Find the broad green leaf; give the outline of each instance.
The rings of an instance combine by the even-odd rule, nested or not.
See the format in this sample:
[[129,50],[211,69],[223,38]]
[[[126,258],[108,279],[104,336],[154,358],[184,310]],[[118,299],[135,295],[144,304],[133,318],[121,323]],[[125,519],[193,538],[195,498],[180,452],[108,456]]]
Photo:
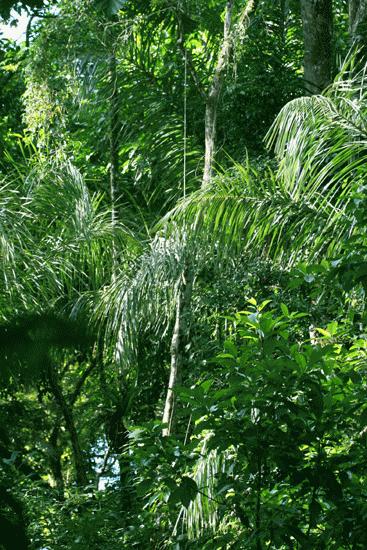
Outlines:
[[184,476],[181,481],[180,485],[172,492],[169,498],[169,503],[173,505],[180,503],[186,508],[188,508],[190,504],[195,498],[197,495],[199,490],[197,485],[195,481],[191,478]]

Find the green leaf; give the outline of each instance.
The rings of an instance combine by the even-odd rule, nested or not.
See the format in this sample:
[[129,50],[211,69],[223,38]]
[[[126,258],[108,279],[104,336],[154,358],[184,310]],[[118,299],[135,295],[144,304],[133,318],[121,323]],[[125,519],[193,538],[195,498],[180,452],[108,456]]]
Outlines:
[[236,361],[232,354],[226,353],[222,353],[217,356],[216,355],[215,361],[210,361],[225,367],[228,366],[234,366],[236,365]]
[[272,300],[268,299],[269,300],[264,300],[258,308],[260,312],[261,311],[268,305],[268,304],[272,302]]
[[306,367],[307,363],[305,356],[301,353],[297,351],[294,354],[294,358],[301,369],[303,372]]
[[180,503],[187,509],[190,504],[194,500],[198,493],[198,487],[195,481],[191,478],[186,476],[182,478],[180,485],[170,494],[169,503],[173,505]]
[[181,484],[181,488],[184,494],[184,500],[182,500],[183,505],[187,508],[190,503],[197,495],[199,490],[197,484],[192,478],[186,476],[182,479]]
[[307,317],[311,315],[308,313],[292,313],[291,315],[292,319],[297,319]]
[[264,333],[271,333],[273,328],[274,328],[275,322],[271,317],[262,317],[260,321],[260,326]]
[[338,322],[334,321],[331,321],[327,326],[327,330],[331,336],[334,336],[337,332],[338,326]]
[[234,343],[230,340],[226,340],[224,343],[224,347],[225,349],[231,356],[236,357],[237,357],[238,352],[237,348]]
[[200,384],[200,388],[202,388],[203,392],[206,393],[210,390],[211,386],[214,384],[214,380],[213,379],[209,379],[204,381]]

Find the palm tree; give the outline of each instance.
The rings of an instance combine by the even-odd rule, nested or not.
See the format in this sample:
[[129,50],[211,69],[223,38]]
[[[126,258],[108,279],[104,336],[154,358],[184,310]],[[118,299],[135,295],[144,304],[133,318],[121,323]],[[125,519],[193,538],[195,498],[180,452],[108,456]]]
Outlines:
[[[77,482],[82,486],[88,482],[72,409],[85,381],[97,364],[91,351],[87,350],[90,360],[85,369],[81,371],[70,399],[63,393],[60,373],[49,360],[49,350],[56,347],[74,349],[86,342],[91,348],[94,340],[86,339],[69,326],[72,321],[85,320],[85,313],[80,307],[84,295],[96,293],[111,277],[113,266],[113,252],[118,244],[119,258],[134,240],[133,235],[120,225],[112,224],[109,210],[102,207],[102,195],[91,195],[80,173],[68,162],[34,160],[23,171],[29,174],[23,177],[22,167],[18,168],[17,174],[4,180],[0,188],[2,206],[0,223],[4,229],[2,241],[2,267],[0,275],[2,323],[6,322],[2,335],[1,349],[4,359],[2,376],[9,372],[23,380],[46,378],[59,412],[69,433],[74,459]],[[56,446],[61,424],[57,417],[54,438]]]
[[298,98],[287,104],[279,114],[267,136],[268,146],[274,148],[278,165],[275,174],[269,168],[258,172],[248,162],[243,166],[236,164],[232,171],[216,178],[210,187],[201,189],[181,201],[166,217],[167,222],[189,223],[195,233],[210,235],[211,241],[222,251],[232,245],[248,254],[263,255],[284,262],[288,265],[293,264],[302,257],[317,258],[325,254],[335,253],[344,237],[348,236],[353,229],[353,220],[349,209],[354,193],[363,180],[365,172],[367,128],[365,124],[367,101],[365,87],[366,67],[358,71],[353,67],[353,59],[346,63],[332,85],[321,95]]
[[[363,195],[364,183],[366,175],[367,129],[365,122],[367,99],[365,84],[366,68],[356,69],[353,57],[344,66],[332,85],[322,95],[294,99],[282,109],[267,136],[268,145],[274,147],[278,165],[276,173],[269,171],[256,172],[248,163],[244,166],[235,165],[232,173],[227,173],[214,179],[210,187],[203,188],[181,201],[167,217],[167,222],[191,224],[192,233],[200,236],[205,235],[217,255],[244,254],[248,257],[264,256],[288,268],[301,261],[316,261],[325,258],[343,258],[344,249],[351,237],[360,234],[363,241],[365,228],[356,215],[356,191]],[[183,514],[186,519],[189,534],[194,537],[213,526],[215,499],[205,502],[200,494]],[[195,477],[198,483],[211,488],[211,496],[215,495],[210,477],[213,457],[209,455],[200,459]],[[201,475],[203,471],[208,478],[203,481]]]
[[[101,206],[102,195],[91,195],[80,173],[68,162],[63,163],[48,161],[35,163],[27,169],[28,175],[21,173],[15,177],[7,177],[2,181],[1,192],[3,197],[2,224],[6,230],[3,244],[7,252],[3,256],[3,299],[7,299],[9,294],[26,308],[31,307],[47,307],[62,300],[66,303],[65,297],[71,300],[76,298],[83,290],[89,287],[96,288],[105,282],[106,274],[111,269],[109,260],[112,232],[108,217],[108,211]],[[119,239],[128,232],[120,227]],[[105,263],[100,265],[101,255],[105,256]],[[13,275],[9,280],[8,272]]]
[[177,367],[177,358],[182,347],[180,341],[188,338],[191,311],[186,312],[193,286],[199,273],[211,266],[217,267],[237,253],[248,256],[268,258],[288,268],[302,259],[313,260],[335,256],[340,250],[343,242],[356,229],[350,208],[354,192],[364,174],[366,133],[364,114],[367,105],[363,85],[366,71],[355,71],[352,60],[345,64],[342,71],[324,95],[296,99],[283,108],[267,136],[269,146],[274,147],[279,167],[275,173],[268,167],[256,169],[248,161],[243,165],[235,164],[232,170],[216,177],[208,184],[179,201],[177,205],[157,226],[158,232],[145,254],[139,258],[133,277],[127,279],[125,275],[104,291],[98,313],[108,319],[108,334],[113,335],[121,351],[134,347],[133,340],[141,329],[141,322],[164,334],[171,322],[174,326],[171,344],[171,375],[167,394],[164,421],[170,425],[172,421],[174,387],[180,377]]

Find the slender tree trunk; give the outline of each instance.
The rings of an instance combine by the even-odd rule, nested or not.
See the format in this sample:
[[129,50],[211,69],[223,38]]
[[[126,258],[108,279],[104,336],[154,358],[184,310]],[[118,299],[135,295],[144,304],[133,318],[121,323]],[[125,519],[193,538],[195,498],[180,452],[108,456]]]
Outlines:
[[180,366],[182,359],[180,346],[181,332],[181,325],[182,321],[181,317],[182,313],[182,303],[181,294],[179,294],[177,301],[175,323],[171,343],[171,362],[169,380],[162,422],[167,425],[163,430],[163,436],[167,436],[171,434],[173,417],[174,405],[175,398],[174,391],[175,386],[178,384],[180,374]]
[[334,68],[333,51],[333,27],[332,0],[301,0],[301,9],[303,25],[304,47],[304,79],[306,92],[311,95],[321,93],[323,89],[331,83]]
[[359,10],[360,0],[349,0],[349,6],[348,4],[349,10],[349,29],[350,37],[352,38],[354,33],[356,20],[357,20],[357,15]]
[[184,355],[183,350],[184,346],[188,339],[189,333],[189,317],[191,309],[191,301],[193,281],[193,277],[190,270],[186,270],[182,284],[177,300],[175,323],[171,343],[171,362],[169,380],[163,416],[162,421],[167,425],[163,430],[163,436],[169,436],[172,432],[175,401],[175,388],[179,383],[182,373]]
[[[60,418],[61,414],[57,416],[54,427],[49,438],[48,442],[50,449],[50,465],[52,474],[60,500],[63,500],[65,491],[64,477],[62,471],[61,458],[62,450],[59,445],[59,439],[61,424]],[[71,411],[82,390],[84,383],[90,374],[97,365],[97,361],[91,360],[90,365],[85,370],[78,380],[72,393],[68,399],[65,398],[66,406],[70,408]],[[54,389],[55,385],[59,385],[59,392],[62,392],[61,388],[57,381],[54,379],[53,383],[50,379],[50,384]],[[55,374],[50,372],[49,377],[55,378]],[[59,401],[57,401],[60,409]],[[56,400],[55,392],[54,395]]]
[[[205,155],[202,188],[209,184],[212,176],[216,144],[216,127],[218,107],[225,74],[228,67],[229,60],[235,36],[232,31],[234,0],[228,0],[226,4],[223,40],[213,77],[207,94],[203,93],[199,78],[184,45],[183,24],[178,15],[179,37],[178,42],[188,61],[188,68],[200,93],[205,99]],[[184,269],[184,278],[177,301],[175,323],[171,343],[171,361],[169,381],[162,420],[166,425],[162,432],[164,436],[170,435],[172,431],[175,396],[174,391],[182,375],[184,343],[188,337],[188,321],[191,311],[191,302],[193,282],[193,276],[188,269]],[[249,16],[255,10],[256,0],[248,0],[238,19],[237,24],[242,27],[247,26]]]
[[360,49],[362,57],[366,57],[367,51],[367,0],[349,0],[349,27],[350,41],[353,46],[357,46]]
[[77,484],[80,486],[85,486],[88,482],[86,471],[85,463],[81,449],[78,434],[76,428],[71,404],[69,405],[63,393],[55,373],[53,372],[51,367],[49,370],[49,377],[48,375],[51,390],[55,398],[55,400],[65,421],[65,426],[69,434],[72,450]]
[[[59,444],[59,439],[61,424],[61,417],[62,413],[60,405],[60,398],[56,399],[55,391],[55,387],[59,385],[59,390],[56,390],[57,394],[63,393],[59,382],[57,381],[55,373],[49,370],[49,375],[50,385],[61,413],[57,416],[53,429],[49,438],[48,443],[50,450],[50,467],[55,484],[60,500],[64,499],[64,492],[65,488],[62,469],[61,459],[62,449]],[[89,366],[84,371],[78,380],[73,391],[67,400],[65,397],[65,404],[71,411],[82,390],[85,381],[98,364],[98,357],[95,361],[92,357]]]
[[[228,67],[229,59],[235,37],[232,31],[234,0],[228,0],[226,4],[223,40],[213,77],[207,95],[203,92],[201,84],[191,58],[184,45],[184,38],[182,20],[178,14],[179,35],[178,42],[187,60],[190,73],[200,94],[205,100],[205,156],[202,188],[209,184],[212,176],[216,144],[216,127],[218,107],[225,74]],[[182,374],[184,354],[183,349],[188,336],[189,328],[188,320],[191,312],[191,302],[193,282],[193,275],[189,269],[185,269],[182,285],[177,298],[175,323],[171,341],[171,361],[169,381],[162,421],[166,426],[163,430],[163,435],[167,436],[172,433],[173,417],[175,402],[175,388],[178,384]],[[256,4],[255,0],[248,0],[238,19],[237,24],[243,28],[248,24],[248,19]]]
[[208,185],[212,176],[213,164],[215,152],[216,124],[218,105],[224,77],[225,71],[227,67],[232,46],[232,40],[231,31],[233,8],[233,0],[227,1],[224,24],[224,30],[223,41],[212,81],[207,97],[205,115],[205,155],[203,181],[203,185]]
[[61,457],[62,451],[59,445],[60,421],[58,417],[57,419],[49,439],[48,443],[50,450],[50,464],[52,475],[58,495],[59,500],[64,500],[64,493],[65,489],[63,475],[62,470]]
[[[228,67],[229,60],[235,37],[232,31],[233,21],[233,10],[234,4],[233,0],[229,0],[226,5],[223,40],[213,77],[206,99],[205,120],[205,146],[204,169],[202,186],[208,185],[211,180],[216,149],[216,130],[217,114],[221,91],[222,90],[225,73]],[[238,25],[242,26],[247,24],[249,16],[255,10],[255,0],[248,0],[245,8],[238,19]]]
[[[223,39],[213,76],[207,92],[204,89],[192,59],[191,52],[185,47],[184,27],[181,15],[179,9],[176,14],[178,25],[178,44],[187,62],[187,68],[199,93],[205,102],[205,140],[204,169],[203,173],[202,186],[208,185],[212,177],[216,148],[216,128],[218,107],[225,74],[228,67],[230,56],[236,37],[236,30],[233,20],[234,0],[227,0],[225,10]],[[243,35],[248,26],[250,16],[256,9],[258,0],[247,0],[236,21],[236,25]]]

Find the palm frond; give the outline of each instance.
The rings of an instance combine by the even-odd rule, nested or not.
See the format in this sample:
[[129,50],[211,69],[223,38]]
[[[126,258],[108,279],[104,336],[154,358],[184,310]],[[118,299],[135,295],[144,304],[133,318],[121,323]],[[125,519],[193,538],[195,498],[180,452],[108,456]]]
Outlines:
[[329,190],[334,189],[334,195],[338,196],[354,180],[360,178],[364,170],[367,152],[367,127],[366,123],[367,101],[367,93],[365,85],[367,66],[356,73],[351,63],[344,65],[343,71],[326,91],[324,96],[303,97],[293,100],[284,107],[275,121],[267,136],[268,146],[273,147],[280,162],[278,174],[294,192],[303,193],[305,188],[308,192],[317,191],[328,194],[329,201],[334,197]]
[[367,92],[365,87],[366,67],[356,73],[350,63],[345,65],[342,72],[324,95],[299,98],[288,103],[279,114],[267,137],[268,145],[274,147],[280,165],[276,173],[268,169],[257,172],[247,162],[244,166],[235,165],[232,173],[216,177],[209,188],[199,190],[180,202],[164,219],[168,232],[170,223],[183,223],[190,226],[194,232],[206,235],[217,256],[228,250],[228,246],[251,255],[264,256],[282,260],[291,264],[305,256],[309,258],[335,253],[342,240],[354,231],[354,222],[350,207],[354,192],[365,178],[367,154],[367,126],[365,122],[367,110]]
[[216,449],[209,449],[208,444],[212,435],[212,431],[204,434],[199,446],[200,457],[197,461],[191,474],[199,489],[199,491],[197,495],[187,508],[182,507],[176,524],[176,528],[181,518],[186,528],[189,540],[197,540],[206,533],[218,531],[218,527],[222,520],[219,510],[221,502],[224,502],[225,494],[218,494],[218,480],[222,474],[229,474],[233,469],[236,458],[236,451],[233,447],[221,452]]
[[205,454],[195,463],[194,478],[200,490],[196,498],[192,501],[187,509],[183,509],[183,519],[186,525],[188,538],[194,540],[201,536],[207,531],[215,531],[219,522],[217,493],[216,486],[216,481],[219,473],[223,472],[225,466],[222,454],[218,453],[215,448]]
[[135,352],[139,337],[147,330],[159,331],[162,337],[168,328],[175,310],[175,305],[184,274],[184,268],[188,251],[187,235],[183,232],[177,232],[168,238],[158,235],[153,240],[146,248],[145,252],[132,259],[129,270],[118,274],[111,280],[111,284],[107,286],[101,291],[99,300],[95,309],[94,319],[97,324],[103,326],[107,339],[107,344],[115,350],[115,359],[124,364],[128,364]]
[[[227,174],[215,178],[211,185],[194,193],[180,202],[164,221],[169,230],[169,223],[185,223],[195,233],[202,236],[212,248],[213,254],[217,261],[222,256],[228,255],[230,247],[236,254],[242,252],[251,256],[276,258],[292,263],[303,253],[310,254],[310,241],[313,245],[314,253],[331,249],[350,225],[350,220],[343,214],[349,198],[343,203],[341,198],[336,202],[332,202],[334,192],[323,194],[315,188],[303,194],[290,188],[282,179],[278,180],[270,170],[261,175],[248,165],[242,166],[237,165],[231,175]],[[335,225],[336,217],[340,223]]]
[[128,244],[134,243],[134,236],[121,224],[112,226],[110,212],[102,207],[100,196],[90,194],[80,173],[69,163],[61,164],[49,162],[31,170],[25,181],[12,182],[1,187],[0,198],[4,195],[1,224],[7,229],[3,232],[2,247],[2,297],[4,304],[3,313],[10,307],[24,311],[41,311],[57,303],[65,305],[78,299],[83,292],[100,289],[112,276],[112,251],[115,246],[121,255]]

